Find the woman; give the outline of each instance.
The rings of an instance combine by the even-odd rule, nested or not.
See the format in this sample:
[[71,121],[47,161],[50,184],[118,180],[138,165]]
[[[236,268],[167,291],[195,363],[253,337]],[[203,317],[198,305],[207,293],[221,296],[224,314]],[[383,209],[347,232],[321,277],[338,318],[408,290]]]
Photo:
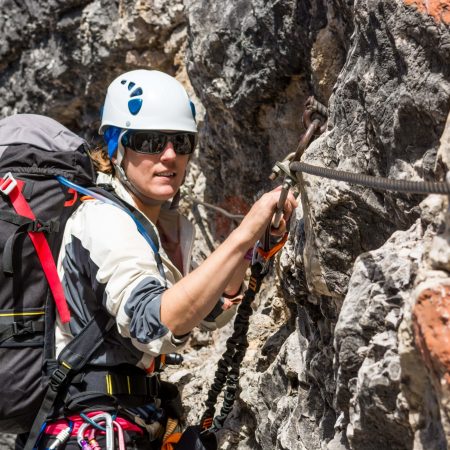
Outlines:
[[[57,354],[77,334],[99,309],[115,319],[115,325],[83,374],[72,384],[64,401],[64,412],[72,421],[58,420],[46,428],[40,447],[49,447],[60,430],[72,424],[72,435],[76,435],[84,422],[87,434],[81,433],[82,440],[89,441],[89,421],[84,413],[107,423],[107,414],[117,414],[115,430],[124,431],[127,448],[160,448],[161,426],[169,415],[176,415],[172,393],[152,376],[160,355],[177,352],[187,340],[193,328],[201,324],[209,329],[215,329],[231,319],[235,306],[229,307],[240,294],[242,282],[249,263],[246,255],[263,233],[273,215],[279,196],[278,189],[263,195],[253,206],[242,222],[219,247],[197,268],[190,273],[190,256],[193,240],[192,226],[176,212],[177,194],[185,176],[187,165],[196,145],[197,133],[194,108],[181,84],[173,78],[158,71],[136,70],[121,75],[109,85],[104,105],[100,130],[107,143],[109,161],[97,154],[95,158],[102,168],[111,174],[100,173],[99,182],[107,186],[122,200],[134,206],[145,215],[161,243],[161,262],[138,231],[132,218],[121,209],[94,199],[86,199],[66,224],[58,267],[72,316],[69,324],[58,323],[56,333]],[[291,195],[286,202],[284,219],[275,235],[283,234],[287,220],[297,203]],[[72,437],[65,448],[79,448]],[[152,389],[148,379],[156,380]],[[78,442],[87,449],[88,443]]]

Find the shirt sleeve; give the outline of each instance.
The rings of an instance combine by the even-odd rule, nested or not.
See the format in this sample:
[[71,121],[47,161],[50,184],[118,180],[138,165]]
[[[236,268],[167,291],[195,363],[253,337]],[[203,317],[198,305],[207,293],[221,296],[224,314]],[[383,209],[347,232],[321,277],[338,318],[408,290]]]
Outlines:
[[213,331],[224,326],[232,320],[235,316],[238,307],[243,297],[241,293],[242,289],[235,297],[231,298],[227,298],[221,297],[213,309],[201,322],[199,326],[202,329],[209,331]]

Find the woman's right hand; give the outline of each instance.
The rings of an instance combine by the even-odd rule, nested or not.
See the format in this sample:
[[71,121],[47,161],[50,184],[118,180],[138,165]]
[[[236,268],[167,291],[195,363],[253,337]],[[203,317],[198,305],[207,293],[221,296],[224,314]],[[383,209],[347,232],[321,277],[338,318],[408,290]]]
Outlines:
[[[247,248],[253,246],[257,240],[261,238],[265,230],[271,221],[276,209],[281,192],[281,187],[278,187],[263,195],[254,204],[235,231],[238,233],[239,238],[243,240]],[[286,223],[294,210],[299,205],[291,192],[289,192],[283,210],[283,217],[281,222],[281,226]]]

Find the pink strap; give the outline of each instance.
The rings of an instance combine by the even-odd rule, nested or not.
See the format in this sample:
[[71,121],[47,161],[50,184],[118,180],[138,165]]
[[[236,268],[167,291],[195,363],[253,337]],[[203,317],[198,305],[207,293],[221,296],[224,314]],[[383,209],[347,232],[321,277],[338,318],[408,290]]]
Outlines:
[[[50,435],[57,435],[59,432],[68,427],[68,421],[72,421],[74,425],[72,431],[71,436],[76,436],[78,432],[79,428],[84,422],[83,418],[77,415],[69,417],[65,419],[61,419],[48,424],[45,430],[45,434]],[[114,420],[121,426],[122,430],[135,432],[143,435],[143,430],[135,424],[121,417],[118,417]],[[86,414],[88,417],[92,417],[100,413],[100,410],[95,412],[90,412]],[[98,434],[103,434],[99,429]]]

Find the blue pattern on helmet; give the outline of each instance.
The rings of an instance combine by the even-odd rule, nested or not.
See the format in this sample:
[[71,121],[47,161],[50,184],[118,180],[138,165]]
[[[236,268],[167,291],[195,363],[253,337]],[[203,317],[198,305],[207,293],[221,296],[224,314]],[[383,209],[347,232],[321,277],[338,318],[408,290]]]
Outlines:
[[196,122],[196,109],[194,104],[191,100],[189,101],[192,114],[195,122]]
[[138,96],[143,94],[143,90],[140,88],[138,88],[134,90],[130,95],[130,97],[133,97]]
[[133,90],[133,89],[136,85],[137,84],[131,81],[128,84],[128,90],[131,91],[130,97],[131,99],[128,102],[128,106],[129,112],[133,115],[137,115],[141,109],[143,102],[142,98],[132,98],[133,97],[143,96],[143,92],[142,88],[138,87],[137,88]]
[[136,115],[140,110],[142,106],[143,101],[139,98],[136,98],[129,100],[128,105],[129,110],[131,114]]

